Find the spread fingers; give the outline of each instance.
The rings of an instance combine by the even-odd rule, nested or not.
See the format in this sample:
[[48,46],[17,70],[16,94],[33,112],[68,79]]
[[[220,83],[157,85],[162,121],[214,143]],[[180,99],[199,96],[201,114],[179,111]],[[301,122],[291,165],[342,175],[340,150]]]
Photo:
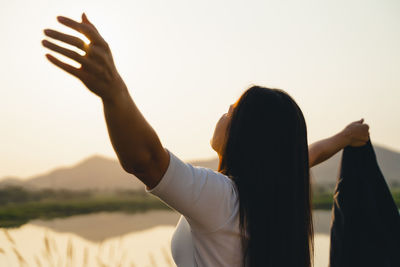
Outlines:
[[82,64],[83,62],[84,64],[85,60],[80,54],[76,52],[65,48],[57,45],[51,42],[46,40],[42,40],[42,45],[50,49],[76,61]]
[[69,35],[53,30],[49,29],[45,29],[47,30],[44,30],[45,35],[60,41],[62,41],[66,43],[76,47],[84,51],[85,51],[85,42],[79,38],[74,36]]

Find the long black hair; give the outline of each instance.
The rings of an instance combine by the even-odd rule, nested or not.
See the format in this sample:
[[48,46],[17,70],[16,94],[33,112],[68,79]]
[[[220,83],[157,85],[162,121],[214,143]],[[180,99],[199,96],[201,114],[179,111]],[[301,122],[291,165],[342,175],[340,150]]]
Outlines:
[[234,105],[232,114],[219,164],[219,171],[234,180],[239,193],[239,206],[240,228],[242,236],[243,257],[243,266],[294,267],[311,267],[313,263],[313,231],[311,201],[311,195],[306,124],[302,112],[296,103],[284,90],[253,86],[246,90]]

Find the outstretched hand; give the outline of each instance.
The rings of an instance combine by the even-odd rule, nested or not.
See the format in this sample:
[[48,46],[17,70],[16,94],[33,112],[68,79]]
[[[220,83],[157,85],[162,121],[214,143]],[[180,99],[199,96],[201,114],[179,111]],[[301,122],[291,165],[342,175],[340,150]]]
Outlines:
[[346,126],[344,130],[343,131],[345,135],[348,139],[348,145],[355,147],[362,146],[366,144],[369,139],[369,125],[364,123],[364,119],[361,119],[361,120],[353,122]]
[[46,54],[47,59],[55,65],[81,80],[86,86],[92,92],[103,99],[110,99],[127,89],[115,66],[109,46],[92,23],[88,19],[85,13],[82,13],[82,22],[77,22],[67,17],[59,16],[56,18],[60,23],[77,31],[83,34],[90,40],[90,44],[87,44],[80,38],[49,29],[44,30],[45,35],[73,46],[77,47],[87,54],[81,56],[79,53],[57,45],[47,40],[42,40],[42,44],[49,49],[59,53],[81,64],[81,68],[76,68],[61,61],[49,54]]

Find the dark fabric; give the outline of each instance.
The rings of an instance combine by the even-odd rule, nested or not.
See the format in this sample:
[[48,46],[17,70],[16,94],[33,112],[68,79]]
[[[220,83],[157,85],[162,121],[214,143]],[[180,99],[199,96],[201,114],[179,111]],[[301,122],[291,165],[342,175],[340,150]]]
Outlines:
[[342,156],[339,178],[336,186],[332,211],[330,259],[330,267],[354,267],[358,266],[369,267],[400,267],[400,215],[378,165],[372,144],[369,140],[366,145],[359,147],[345,147]]

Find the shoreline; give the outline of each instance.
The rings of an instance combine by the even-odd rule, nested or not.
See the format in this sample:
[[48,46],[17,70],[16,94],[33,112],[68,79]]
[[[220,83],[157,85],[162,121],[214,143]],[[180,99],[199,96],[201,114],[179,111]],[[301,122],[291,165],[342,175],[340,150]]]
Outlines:
[[[147,211],[134,213],[112,212],[102,212],[70,216],[71,217],[48,219],[50,220],[35,219],[23,225],[34,225],[48,228],[61,233],[74,233],[86,239],[97,242],[106,239],[122,235],[133,232],[137,232],[144,231],[157,226],[170,226],[175,227],[181,215],[177,212],[172,210],[149,210]],[[324,234],[329,235],[330,231],[331,211],[321,210],[314,210],[313,214],[315,234]]]

